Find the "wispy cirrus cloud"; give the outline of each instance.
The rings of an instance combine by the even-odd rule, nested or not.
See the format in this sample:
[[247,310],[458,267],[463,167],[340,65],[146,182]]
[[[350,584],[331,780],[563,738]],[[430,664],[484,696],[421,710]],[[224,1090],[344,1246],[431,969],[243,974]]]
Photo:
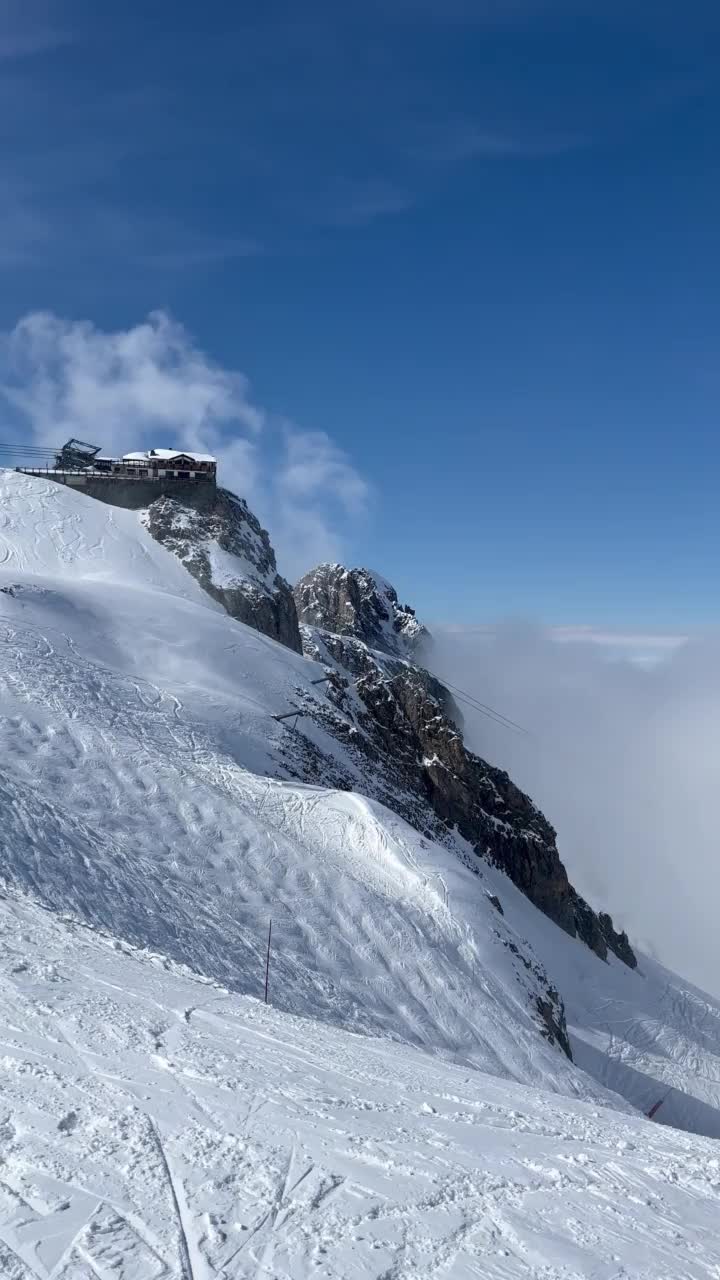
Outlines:
[[427,140],[424,152],[426,158],[447,163],[461,163],[483,158],[490,159],[503,157],[525,159],[559,156],[591,145],[592,139],[583,134],[546,132],[520,127],[492,130],[470,121],[454,121],[434,128]]
[[378,219],[403,213],[417,202],[418,192],[388,180],[374,178],[358,179],[335,181],[314,194],[308,209],[311,219],[322,224],[339,228],[355,228],[364,226]]
[[113,207],[99,207],[92,220],[94,232],[90,242],[98,254],[117,253],[126,263],[157,273],[216,268],[231,262],[261,255],[265,251],[261,241],[251,236],[231,236],[189,224],[181,218],[169,215],[142,215],[132,211],[121,211]]
[[[0,185],[0,269],[53,270],[89,281],[105,259],[105,287],[123,293],[146,273],[157,273],[163,289],[171,274],[235,266],[262,253],[303,252],[314,233],[331,229],[351,235],[384,220],[400,219],[475,167],[558,159],[618,133],[697,85],[693,68],[628,76],[603,93],[608,76],[587,58],[592,80],[586,85],[570,60],[553,76],[540,57],[527,76],[527,39],[575,29],[576,16],[593,18],[578,38],[581,54],[596,24],[606,32],[639,29],[639,5],[573,0],[366,0],[345,5],[284,3],[250,15],[230,5],[223,19],[200,30],[181,13],[168,31],[143,24],[143,60],[132,57],[143,13],[133,2],[110,15],[72,0],[7,0],[0,10],[0,142],[3,146],[3,181]],[[66,45],[80,42],[101,75],[83,78],[61,62]],[[463,73],[472,46],[485,70],[469,84]],[[6,198],[4,183],[24,186],[21,197]],[[486,45],[498,40],[498,59],[487,57]],[[658,31],[669,24],[656,14]]]
[[73,42],[74,34],[66,23],[62,12],[52,0],[4,0],[0,12],[0,61],[8,61],[28,58],[47,53]]
[[230,262],[260,256],[265,250],[260,241],[255,239],[204,235],[197,232],[189,234],[176,226],[175,231],[176,244],[171,247],[159,247],[147,250],[138,245],[135,261],[153,270],[171,272],[221,266]]
[[52,220],[41,207],[28,203],[22,194],[13,190],[7,182],[0,190],[0,269],[9,270],[26,269],[44,255],[52,244],[54,235]]
[[69,33],[65,33],[57,30],[49,29],[39,31],[13,32],[4,31],[0,27],[0,61],[4,61],[32,57],[71,43],[72,38]]
[[[34,174],[34,165],[28,162],[28,173],[20,180],[9,173],[0,184],[0,268],[44,271],[49,268],[70,269],[119,262],[127,269],[160,277],[169,273],[210,270],[264,253],[266,248],[255,236],[228,235],[195,225],[174,214],[147,215],[130,208],[123,210],[95,199],[76,207],[68,193],[69,174],[77,184],[98,180],[108,162],[107,153],[99,156],[70,149],[67,169],[56,180],[52,172]],[[52,165],[60,164],[56,155]]]

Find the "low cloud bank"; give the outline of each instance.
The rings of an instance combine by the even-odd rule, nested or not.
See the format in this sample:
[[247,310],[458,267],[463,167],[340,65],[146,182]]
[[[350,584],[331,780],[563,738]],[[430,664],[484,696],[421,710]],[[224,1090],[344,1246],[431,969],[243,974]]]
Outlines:
[[528,729],[527,736],[501,727],[462,702],[468,746],[505,769],[534,799],[557,828],[559,848],[573,882],[596,907],[607,909],[640,947],[716,995],[720,993],[720,671],[720,633],[695,638],[599,635],[581,631],[558,632],[529,624],[514,623],[474,630],[436,627],[431,663],[438,674]]

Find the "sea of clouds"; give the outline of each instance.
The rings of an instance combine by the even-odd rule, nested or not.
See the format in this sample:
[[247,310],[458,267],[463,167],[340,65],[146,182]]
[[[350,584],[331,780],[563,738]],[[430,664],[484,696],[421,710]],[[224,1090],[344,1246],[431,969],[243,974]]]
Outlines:
[[526,734],[506,728],[462,702],[468,746],[506,769],[534,799],[557,828],[560,853],[576,886],[597,907],[607,909],[638,945],[701,986],[720,995],[720,733],[720,635],[626,635],[515,622],[479,628],[435,627],[432,663],[438,674],[528,729]]

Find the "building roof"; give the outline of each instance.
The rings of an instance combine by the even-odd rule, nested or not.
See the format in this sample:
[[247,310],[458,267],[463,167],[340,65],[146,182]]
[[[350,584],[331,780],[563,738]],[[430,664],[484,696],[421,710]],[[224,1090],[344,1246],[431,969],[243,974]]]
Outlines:
[[184,450],[162,448],[123,454],[123,461],[147,461],[154,459],[161,461],[171,461],[181,458],[185,458],[197,463],[215,463],[216,459],[211,455],[195,453]]

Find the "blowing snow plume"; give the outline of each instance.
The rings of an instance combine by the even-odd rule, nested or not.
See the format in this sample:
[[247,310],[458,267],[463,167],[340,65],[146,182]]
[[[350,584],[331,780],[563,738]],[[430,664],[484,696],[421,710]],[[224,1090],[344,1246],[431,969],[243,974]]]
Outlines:
[[435,642],[430,660],[435,672],[527,728],[528,735],[498,725],[464,702],[467,742],[477,753],[506,768],[517,783],[529,792],[557,828],[559,851],[574,883],[596,908],[608,909],[636,944],[712,991],[720,992],[720,938],[717,929],[720,870],[715,800],[720,763],[717,724],[720,713],[720,641],[716,635],[679,643],[668,636],[656,642],[657,661],[637,662],[602,636],[598,644],[528,624],[506,624],[493,628],[469,630],[433,627]]
[[70,435],[98,442],[106,452],[122,453],[131,449],[169,445],[213,454],[219,459],[221,483],[244,496],[265,524],[271,524],[282,572],[293,579],[319,560],[341,558],[352,523],[363,515],[369,498],[368,485],[326,433],[302,430],[288,420],[277,418],[253,403],[247,378],[237,370],[224,368],[199,348],[185,328],[164,311],[156,311],[131,329],[106,332],[85,321],[69,321],[47,312],[29,314],[0,339],[0,393],[11,416],[12,438],[19,442],[56,446]]

